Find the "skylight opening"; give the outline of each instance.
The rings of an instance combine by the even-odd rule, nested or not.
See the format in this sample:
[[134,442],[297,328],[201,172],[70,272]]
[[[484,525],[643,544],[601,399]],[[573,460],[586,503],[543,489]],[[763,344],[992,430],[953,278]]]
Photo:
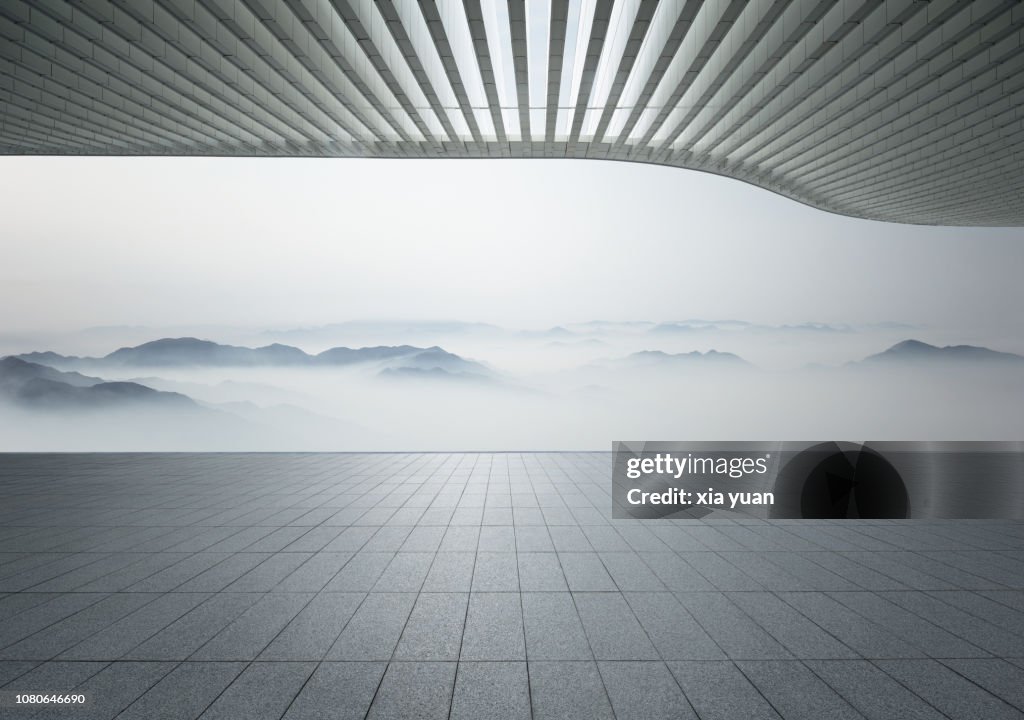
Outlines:
[[615,4],[610,18],[608,30],[602,50],[581,131],[581,140],[592,140],[595,134],[609,96],[612,84],[619,68],[635,17],[640,5],[640,0],[624,0]]
[[529,98],[531,138],[535,141],[541,141],[545,138],[550,36],[551,0],[526,0],[526,24]]
[[485,30],[505,132],[510,141],[518,141],[522,140],[518,111],[518,101],[511,42],[511,32],[507,4],[503,2],[483,2],[482,11]]
[[564,142],[569,139],[575,114],[586,56],[597,0],[571,0],[568,11],[567,28],[563,56],[563,70],[561,75],[555,140]]

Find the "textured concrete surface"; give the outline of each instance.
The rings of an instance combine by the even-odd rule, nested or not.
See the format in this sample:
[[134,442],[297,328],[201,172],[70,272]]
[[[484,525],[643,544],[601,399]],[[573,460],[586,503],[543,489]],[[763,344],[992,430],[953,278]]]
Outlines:
[[0,5],[0,154],[455,158],[586,158],[631,161],[694,169],[736,178],[825,210],[878,220],[947,225],[1024,225],[1024,112],[1024,5],[1017,0],[694,0],[614,2],[610,0],[392,2],[388,0],[4,0]]
[[169,719],[174,718],[587,718],[1024,718],[1024,523],[988,521],[760,521],[752,520],[610,521],[609,454],[535,454],[155,455],[0,455],[0,688],[5,693],[86,692],[86,707],[2,708],[4,717]]

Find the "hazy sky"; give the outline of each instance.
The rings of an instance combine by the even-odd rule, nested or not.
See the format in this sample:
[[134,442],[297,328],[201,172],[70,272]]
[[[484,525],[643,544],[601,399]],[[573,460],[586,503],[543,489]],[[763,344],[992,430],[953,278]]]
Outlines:
[[0,160],[0,331],[55,330],[112,324],[183,325],[203,323],[266,326],[309,325],[356,319],[452,319],[531,327],[586,320],[733,318],[770,323],[899,321],[949,327],[983,327],[1014,334],[1022,330],[1024,234],[1021,229],[928,228],[854,220],[818,211],[742,183],[705,174],[659,167],[597,161],[146,158],[6,158]]

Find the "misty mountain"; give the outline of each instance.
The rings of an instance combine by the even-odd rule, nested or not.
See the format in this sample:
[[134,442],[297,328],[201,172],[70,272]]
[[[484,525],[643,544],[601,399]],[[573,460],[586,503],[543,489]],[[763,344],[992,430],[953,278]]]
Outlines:
[[[103,379],[86,376],[76,372],[63,372],[43,364],[28,361],[19,357],[10,356],[0,359],[0,387],[16,388],[34,380],[40,380],[63,383],[73,387],[90,387],[104,382]],[[33,355],[52,355],[52,353],[36,353]]]
[[704,353],[697,351],[685,353],[669,353],[658,350],[645,350],[633,353],[623,358],[601,361],[591,364],[590,368],[667,371],[674,371],[682,369],[693,370],[726,370],[752,368],[751,364],[733,353],[721,352],[712,349]]
[[62,372],[46,366],[28,362],[16,357],[5,357],[0,362],[0,392],[10,400],[23,407],[34,409],[99,409],[145,405],[149,407],[188,408],[199,408],[188,397],[175,393],[161,392],[134,382],[106,382],[100,379],[87,377],[75,372]]
[[861,363],[872,365],[915,365],[926,364],[930,366],[977,366],[1024,367],[1024,356],[1011,353],[996,351],[985,347],[966,345],[960,345],[939,347],[920,341],[911,339],[896,344],[882,352],[865,358]]
[[823,333],[827,334],[838,333],[845,333],[854,332],[853,328],[847,325],[838,325],[822,323],[808,322],[799,324],[785,324],[777,326],[776,330],[784,332],[813,333]]
[[721,352],[712,349],[704,353],[697,351],[686,353],[670,353],[654,350],[646,350],[634,353],[625,358],[625,363],[635,367],[645,366],[667,367],[684,366],[700,366],[716,368],[728,367],[732,368],[743,367],[750,367],[749,363],[733,353]]
[[579,323],[573,323],[563,327],[571,332],[582,334],[633,334],[649,330],[654,327],[655,323],[648,321],[608,321],[596,320]]
[[708,331],[718,329],[713,325],[699,325],[688,322],[665,322],[658,324],[651,328],[648,332],[655,334],[683,334],[687,333]]
[[422,368],[418,367],[394,367],[392,368],[385,368],[378,373],[378,377],[389,380],[424,380],[446,382],[469,383],[494,383],[493,379],[487,376],[471,372],[465,372],[451,371],[441,367]]
[[66,356],[50,351],[34,352],[24,353],[13,357],[32,363],[45,365],[56,368],[64,366],[73,365],[81,362],[83,358],[76,356]]
[[398,362],[393,364],[394,369],[408,369],[429,370],[440,369],[450,373],[460,373],[480,375],[487,375],[491,373],[490,369],[480,363],[468,360],[435,346],[402,356]]
[[103,357],[92,358],[60,355],[52,352],[35,352],[17,356],[22,360],[51,366],[58,369],[115,367],[119,368],[188,367],[293,367],[338,366],[375,362],[385,362],[396,367],[441,368],[456,372],[489,372],[483,365],[464,359],[437,346],[425,348],[408,345],[353,348],[335,347],[313,356],[293,346],[277,344],[254,348],[226,345],[190,337],[154,340],[138,346],[121,348]]
[[183,338],[167,338],[153,341],[134,347],[127,347],[114,351],[103,358],[104,363],[141,367],[200,366],[225,366],[268,365],[277,366],[303,364],[309,361],[309,356],[298,348],[277,344],[254,348],[224,345],[210,341],[187,337]]
[[550,328],[539,330],[521,330],[516,332],[515,335],[520,338],[527,339],[570,338],[577,334],[563,326],[555,326]]

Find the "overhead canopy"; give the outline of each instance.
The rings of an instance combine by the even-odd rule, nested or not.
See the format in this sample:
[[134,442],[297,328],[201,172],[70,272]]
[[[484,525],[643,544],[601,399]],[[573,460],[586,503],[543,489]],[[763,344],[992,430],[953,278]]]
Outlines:
[[746,181],[831,212],[909,223],[964,225],[1024,225],[1024,4],[1014,0],[617,0],[395,0],[4,0],[0,5],[0,154],[594,158],[637,161],[709,171]]

